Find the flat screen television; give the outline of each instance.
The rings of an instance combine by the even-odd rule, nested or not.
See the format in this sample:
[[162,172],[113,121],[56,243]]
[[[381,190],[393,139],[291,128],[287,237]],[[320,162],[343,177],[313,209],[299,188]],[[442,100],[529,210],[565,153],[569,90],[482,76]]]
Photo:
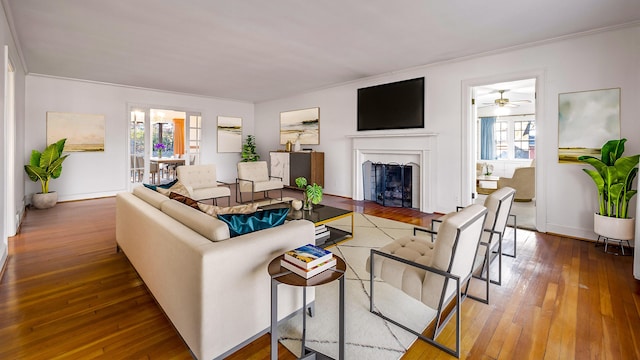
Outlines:
[[357,131],[374,130],[420,128],[424,128],[424,77],[358,89],[357,112]]

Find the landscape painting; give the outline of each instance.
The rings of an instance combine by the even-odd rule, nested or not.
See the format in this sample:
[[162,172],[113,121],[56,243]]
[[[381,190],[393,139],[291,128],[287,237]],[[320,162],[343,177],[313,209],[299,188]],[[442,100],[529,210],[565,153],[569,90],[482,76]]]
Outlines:
[[217,121],[217,137],[218,153],[225,153],[230,152],[237,153],[242,151],[242,118],[236,117],[218,116]]
[[558,113],[558,159],[560,163],[579,163],[578,157],[583,155],[600,156],[600,147],[610,139],[620,139],[620,88],[566,93],[559,94]]
[[283,145],[290,141],[294,143],[298,140],[301,145],[319,145],[319,107],[306,109],[282,112],[280,114],[280,144]]
[[67,139],[65,143],[64,152],[103,152],[105,149],[105,116],[97,114],[64,113],[62,112],[47,112],[47,145],[54,143],[63,138]]

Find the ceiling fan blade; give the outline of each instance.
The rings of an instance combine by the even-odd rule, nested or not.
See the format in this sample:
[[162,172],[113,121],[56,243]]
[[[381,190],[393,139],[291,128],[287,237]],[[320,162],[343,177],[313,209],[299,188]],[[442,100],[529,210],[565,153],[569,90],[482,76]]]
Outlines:
[[529,100],[513,100],[515,101],[510,101],[510,103],[530,103],[533,101]]

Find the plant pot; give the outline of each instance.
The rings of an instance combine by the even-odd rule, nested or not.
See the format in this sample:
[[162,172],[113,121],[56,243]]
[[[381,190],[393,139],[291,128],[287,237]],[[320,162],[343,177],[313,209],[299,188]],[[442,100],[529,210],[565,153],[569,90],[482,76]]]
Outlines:
[[51,191],[47,193],[34,193],[32,196],[31,203],[35,208],[40,209],[46,209],[51,208],[55,206],[58,200],[57,192]]
[[594,232],[606,238],[622,240],[631,240],[634,238],[635,230],[635,218],[619,218],[603,216],[596,213],[594,215]]

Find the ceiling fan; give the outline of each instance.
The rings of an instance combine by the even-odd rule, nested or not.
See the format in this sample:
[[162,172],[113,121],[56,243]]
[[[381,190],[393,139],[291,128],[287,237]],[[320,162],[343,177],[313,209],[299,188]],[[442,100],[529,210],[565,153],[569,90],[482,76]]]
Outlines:
[[511,101],[507,98],[503,97],[504,93],[508,91],[509,90],[498,90],[496,91],[500,93],[500,98],[496,99],[495,99],[493,103],[483,103],[484,107],[488,106],[509,107],[518,107],[520,102],[521,103],[531,103],[531,101],[529,100],[525,100]]

